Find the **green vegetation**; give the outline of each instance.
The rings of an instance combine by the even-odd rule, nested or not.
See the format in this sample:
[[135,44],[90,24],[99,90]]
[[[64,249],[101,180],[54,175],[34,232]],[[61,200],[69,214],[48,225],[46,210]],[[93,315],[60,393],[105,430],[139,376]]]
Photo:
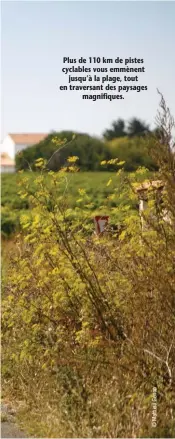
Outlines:
[[[42,158],[47,161],[47,168],[55,171],[67,165],[67,160],[69,156],[78,156],[78,166],[80,171],[77,175],[65,176],[65,190],[62,185],[58,189],[58,195],[63,189],[69,196],[69,202],[72,209],[77,206],[77,193],[79,186],[86,190],[87,195],[91,201],[91,211],[94,212],[102,206],[103,202],[111,193],[112,185],[105,187],[110,178],[115,175],[115,165],[111,164],[101,166],[100,162],[105,162],[118,157],[120,164],[117,169],[123,168],[125,172],[130,172],[134,171],[141,166],[145,167],[151,172],[158,170],[155,163],[148,152],[147,145],[150,138],[126,136],[116,138],[108,142],[101,141],[85,134],[75,135],[71,132],[61,132],[60,134],[52,133],[38,145],[29,148],[20,153],[16,158],[17,169],[24,169],[29,179],[31,187],[36,176],[38,170],[34,163],[37,159]],[[18,187],[17,183],[20,179],[20,174],[14,175],[2,175],[2,197],[1,201],[2,209],[2,221],[1,230],[4,237],[10,236],[19,229],[20,219],[21,213],[30,207],[27,198],[20,199],[18,192]],[[125,192],[121,187],[119,181],[115,179],[115,184],[118,188],[118,196],[113,197],[106,199],[106,208],[126,205],[128,201]],[[112,215],[118,223],[122,220],[122,215],[115,211],[115,215]],[[117,126],[120,125],[119,121]]]
[[16,174],[2,174],[1,179],[1,231],[2,237],[6,238],[13,235],[19,228],[20,220],[19,222],[20,215],[22,211],[28,208],[28,204],[26,200],[21,200],[18,194],[18,189],[17,182],[20,177]]
[[140,136],[138,137],[146,136],[144,135],[150,133],[149,127],[143,122],[136,118],[134,118],[129,121],[127,128],[125,121],[121,119],[117,119],[119,120],[113,122],[111,128],[106,130],[103,134],[104,138],[109,141],[118,138],[127,137],[131,137],[129,138]]
[[[100,165],[100,161],[105,159],[109,159],[109,153],[107,148],[104,142],[98,139],[92,137],[86,134],[81,134],[77,133],[76,135],[70,131],[65,131],[57,133],[55,132],[51,134],[45,139],[38,144],[28,148],[16,156],[16,163],[17,169],[29,169],[30,165],[33,169],[34,161],[41,157],[48,160],[53,156],[49,163],[49,168],[56,171],[62,167],[66,162],[67,157],[74,155],[79,157],[79,165],[83,171],[96,171],[101,170]],[[62,142],[58,143],[53,141],[56,137]],[[53,154],[60,148],[60,152],[54,155]],[[64,147],[64,143],[66,143],[66,147]]]
[[152,158],[148,153],[147,142],[144,138],[136,137],[132,138],[126,137],[111,140],[107,143],[108,149],[109,147],[110,154],[113,158],[116,157],[121,161],[124,161],[124,170],[129,172],[134,171],[140,166],[143,166],[147,168],[151,171],[158,170],[154,160]]
[[[107,129],[106,139],[102,140],[93,137],[86,134],[74,133],[69,131],[65,131],[58,133],[52,133],[45,139],[38,144],[28,148],[19,153],[16,157],[16,166],[18,170],[24,169],[26,170],[35,169],[34,163],[39,157],[48,161],[48,169],[55,171],[66,165],[68,156],[78,156],[79,160],[78,165],[82,171],[101,171],[100,162],[104,160],[109,160],[118,157],[123,161],[127,161],[124,167],[125,171],[135,171],[139,165],[144,166],[151,170],[156,169],[155,162],[150,158],[146,146],[148,142],[150,134],[145,125],[136,119],[133,119],[130,123],[128,129],[128,136],[123,130],[123,122],[119,120],[114,126],[114,133]],[[113,165],[110,170],[114,170]],[[118,156],[115,155],[117,152]]]
[[[66,173],[63,180],[57,189],[59,197],[64,192],[71,208],[74,209],[84,203],[84,200],[80,201],[79,189],[85,190],[88,198],[89,208],[93,216],[97,213],[101,212],[101,207],[103,210],[103,214],[107,213],[110,208],[115,208],[125,206],[128,201],[127,195],[121,182],[120,176],[113,172],[80,172],[76,173]],[[34,172],[26,172],[22,174],[6,174],[2,175],[2,192],[1,203],[2,207],[1,212],[1,230],[4,237],[12,236],[15,232],[19,230],[20,222],[20,217],[29,207],[30,203],[26,197],[21,198],[19,194],[19,183],[24,176],[29,179],[29,184],[31,188],[34,187],[34,182],[39,174]],[[116,209],[112,214],[116,222],[122,219],[121,211],[119,212]],[[138,208],[138,203],[133,203],[134,207]],[[45,175],[45,180],[49,179],[49,175]],[[115,197],[113,193],[114,184],[115,186]],[[143,181],[144,176],[139,176]],[[147,177],[151,174],[147,171]],[[111,184],[107,185],[111,179]]]
[[[109,438],[124,437],[173,437],[174,433],[175,368],[175,351],[174,347],[175,333],[175,276],[174,272],[175,250],[175,208],[174,147],[170,136],[171,120],[163,98],[161,102],[162,115],[160,123],[164,136],[160,142],[152,139],[150,146],[159,170],[156,178],[164,182],[162,205],[157,204],[154,191],[148,191],[148,207],[143,217],[147,227],[146,231],[142,230],[139,214],[134,206],[138,202],[134,187],[140,179],[147,179],[148,173],[143,167],[128,176],[122,169],[109,175],[96,174],[99,183],[103,177],[104,188],[96,188],[93,181],[91,192],[110,190],[110,199],[103,198],[102,212],[108,211],[111,218],[113,214],[121,215],[124,228],[117,237],[108,233],[98,238],[92,236],[93,229],[91,204],[93,200],[83,188],[83,179],[79,188],[81,174],[77,174],[76,157],[68,159],[69,174],[65,168],[56,173],[47,171],[45,162],[42,158],[35,162],[41,173],[29,173],[20,178],[19,189],[21,200],[27,200],[29,207],[20,218],[21,230],[16,239],[15,250],[10,259],[7,278],[3,291],[2,310],[2,335],[3,357],[2,372],[5,392],[26,404],[20,413],[30,434],[40,437],[105,437]],[[152,409],[153,388],[156,388],[157,402],[157,416],[156,425],[152,426]],[[67,175],[76,196],[72,207],[66,181]],[[121,163],[113,160],[109,165],[121,168]],[[169,213],[169,221],[164,220],[164,211]],[[122,203],[112,206],[120,198]]]

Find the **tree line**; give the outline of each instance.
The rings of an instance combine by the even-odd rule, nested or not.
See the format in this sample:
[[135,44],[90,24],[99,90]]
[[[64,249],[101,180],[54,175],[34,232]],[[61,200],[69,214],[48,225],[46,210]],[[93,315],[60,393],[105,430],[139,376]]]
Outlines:
[[[113,170],[113,165],[101,168],[100,162],[105,160],[108,161],[116,157],[125,162],[124,167],[125,171],[134,171],[140,166],[145,166],[150,170],[156,170],[156,164],[149,155],[147,147],[147,142],[150,135],[154,134],[159,135],[158,129],[150,130],[149,126],[144,122],[136,118],[132,118],[127,125],[123,119],[119,119],[113,122],[110,128],[105,130],[101,139],[91,136],[86,133],[75,133],[71,131],[52,132],[41,142],[20,152],[16,157],[16,164],[17,170],[30,168],[34,169],[34,162],[39,158],[44,158],[47,162],[49,159],[49,169],[56,171],[65,166],[67,158],[72,155],[79,157],[79,166],[82,171],[90,171]],[[59,139],[60,143],[56,142],[55,139]],[[62,147],[63,143],[65,143],[65,147]]]

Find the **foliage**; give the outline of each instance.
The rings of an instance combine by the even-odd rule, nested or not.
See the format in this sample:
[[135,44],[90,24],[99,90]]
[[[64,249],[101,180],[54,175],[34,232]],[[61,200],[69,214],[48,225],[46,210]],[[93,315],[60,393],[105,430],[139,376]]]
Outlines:
[[129,137],[132,137],[139,136],[137,137],[144,136],[149,133],[149,127],[143,122],[136,118],[134,118],[129,121],[127,131]]
[[[138,166],[145,166],[151,170],[156,168],[153,160],[148,156],[148,152],[145,147],[145,143],[148,135],[144,137],[141,135],[146,132],[146,126],[136,119],[132,119],[128,129],[128,136],[124,130],[123,121],[121,120],[113,124],[113,131],[107,129],[106,136],[106,141],[94,138],[86,134],[74,134],[69,131],[64,131],[60,133],[52,133],[45,139],[38,144],[21,151],[16,157],[16,166],[18,170],[22,169],[27,170],[36,170],[34,163],[37,159],[42,158],[47,161],[49,170],[56,171],[67,165],[67,158],[70,156],[79,156],[78,165],[81,171],[101,171],[100,162],[105,160],[109,160],[117,157],[121,160],[125,160],[125,170],[132,171],[136,170]],[[113,166],[109,170],[114,171]],[[108,142],[107,139],[114,139]]]
[[[27,200],[23,198],[23,199],[19,197],[18,192],[18,188],[17,183],[19,179],[19,174],[13,173],[15,174],[6,174],[6,173],[1,175],[1,206],[6,207],[7,207],[13,211],[17,209],[18,210],[26,209],[28,208],[28,204]],[[32,180],[32,174],[31,176],[31,182]]]
[[[147,178],[147,170],[143,168],[128,176],[120,168],[108,182],[107,188],[113,187],[112,195],[116,196],[115,189],[124,188],[129,200],[124,209],[123,223],[125,227],[117,236],[106,233],[98,238],[92,236],[93,228],[89,206],[90,201],[85,190],[78,188],[82,203],[72,210],[65,190],[60,194],[57,190],[65,183],[65,168],[56,173],[46,171],[46,164],[41,158],[36,164],[40,166],[40,175],[35,175],[32,188],[28,177],[19,182],[21,196],[27,198],[31,208],[21,218],[22,231],[17,238],[16,252],[11,259],[8,278],[3,294],[2,336],[3,352],[3,375],[6,388],[17,398],[25,400],[30,417],[35,419],[35,429],[30,420],[31,432],[43,437],[173,437],[173,415],[175,391],[175,351],[174,347],[175,333],[175,269],[175,212],[171,202],[175,190],[173,145],[169,148],[170,136],[166,125],[168,144],[154,143],[159,159],[159,178],[164,182],[163,209],[169,211],[169,220],[165,222],[161,208],[158,210],[153,190],[148,192],[148,207],[143,217],[148,229],[143,230],[138,211],[131,208],[137,199],[136,188],[141,176]],[[157,426],[153,428],[151,424],[153,387],[157,388],[157,403],[158,407]],[[77,174],[76,157],[71,163],[72,176]],[[118,167],[118,159],[106,164]],[[167,114],[163,101],[161,109]],[[101,213],[107,210],[105,202]],[[120,183],[116,188],[115,177]],[[113,210],[109,207],[110,216]]]
[[108,141],[108,146],[111,153],[112,157],[117,157],[121,161],[125,161],[124,167],[125,171],[130,171],[128,172],[135,171],[139,166],[143,166],[151,170],[157,170],[157,166],[154,160],[149,154],[147,147],[148,137],[144,138],[134,137],[132,139],[128,137],[122,137],[124,138],[115,139],[109,142]]
[[117,138],[128,137],[139,137],[144,136],[150,132],[149,127],[142,121],[136,118],[132,118],[128,123],[128,127],[126,129],[126,125],[124,120],[123,119],[119,119],[116,121],[112,123],[112,125],[111,129],[107,129],[103,134],[104,139],[110,141]]
[[109,141],[115,139],[119,137],[120,138],[126,136],[125,124],[124,120],[120,119],[116,120],[118,121],[112,123],[112,127],[111,129],[107,129],[103,134],[104,139]]
[[7,207],[2,207],[1,210],[1,233],[4,238],[9,236],[15,233],[15,232],[18,228],[19,224],[19,219],[18,215],[16,211],[12,211]]
[[[105,143],[98,139],[85,134],[78,134],[74,135],[72,131],[63,131],[59,133],[53,132],[45,139],[38,144],[24,150],[16,156],[16,163],[17,169],[28,169],[30,165],[33,168],[34,161],[40,157],[49,160],[49,168],[56,171],[65,165],[69,156],[79,156],[79,165],[83,171],[94,171],[101,170],[99,163],[103,159],[109,159],[109,153],[105,144]],[[58,137],[59,143],[57,140]]]
[[[120,178],[107,170],[103,172],[105,166],[101,166],[102,172],[91,172],[65,173],[64,178],[58,188],[59,196],[65,191],[69,205],[72,209],[83,204],[84,200],[79,195],[79,189],[84,190],[91,201],[89,203],[89,208],[93,215],[100,213],[100,208],[102,208],[105,200],[106,205],[105,209],[126,205],[128,202],[128,197],[124,186],[121,187]],[[34,181],[39,173],[39,169],[38,172],[27,172],[16,174],[2,175],[2,187],[1,206],[2,204],[1,215],[2,219],[1,224],[1,231],[9,236],[17,230],[20,216],[29,208],[29,202],[27,197],[20,197],[19,192],[18,182],[25,177],[29,179],[30,188],[34,187]],[[115,211],[113,214],[115,220],[120,222],[121,218],[120,212]],[[108,181],[112,178],[112,182],[114,176],[114,182],[107,186]],[[46,173],[44,176],[45,180],[49,178]],[[113,193],[114,184],[115,186],[115,197]],[[111,167],[111,164],[106,167]],[[137,203],[135,205],[137,208]]]

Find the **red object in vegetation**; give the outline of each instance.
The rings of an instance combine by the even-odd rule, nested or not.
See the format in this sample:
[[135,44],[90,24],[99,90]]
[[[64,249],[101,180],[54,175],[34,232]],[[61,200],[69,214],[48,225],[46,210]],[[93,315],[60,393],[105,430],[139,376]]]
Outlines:
[[108,224],[109,216],[95,216],[94,220],[95,222],[95,227],[97,236],[98,235],[104,232],[105,229]]

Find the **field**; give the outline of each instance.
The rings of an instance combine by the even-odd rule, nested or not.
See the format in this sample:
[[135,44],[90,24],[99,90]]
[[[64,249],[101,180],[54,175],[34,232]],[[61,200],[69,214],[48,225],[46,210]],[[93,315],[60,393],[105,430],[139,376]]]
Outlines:
[[[99,206],[104,197],[111,192],[111,188],[109,187],[104,188],[111,177],[114,177],[114,173],[110,172],[83,172],[79,173],[73,174],[70,175],[66,174],[66,178],[68,182],[68,192],[71,196],[73,205],[78,194],[78,189],[81,188],[85,189],[89,195],[93,198],[96,206]],[[20,178],[20,174],[3,174],[2,177],[2,197],[1,202],[2,206],[7,206],[12,207],[16,209],[26,208],[26,202],[21,201],[18,195],[18,188],[17,184]],[[21,174],[24,176],[28,176],[32,181],[38,175],[35,173],[26,173]]]
[[[88,201],[91,205],[90,210],[97,213],[99,208],[105,203],[107,203],[103,214],[107,213],[108,207],[115,207],[121,203],[125,204],[127,203],[127,199],[121,197],[114,200],[106,199],[113,191],[113,190],[119,186],[119,178],[116,173],[112,172],[79,172],[81,173],[66,174],[64,183],[60,187],[58,191],[60,195],[63,191],[69,202],[70,207],[75,207],[80,205],[80,198],[79,189],[83,189],[87,192]],[[4,174],[2,177],[1,203],[2,209],[2,221],[1,225],[2,235],[6,237],[12,236],[18,228],[20,215],[29,207],[26,199],[21,199],[18,193],[19,189],[18,184],[21,174]],[[31,181],[31,186],[33,181],[37,177],[37,173],[22,173],[22,177],[27,176]],[[108,184],[111,179],[113,181],[108,185]]]

